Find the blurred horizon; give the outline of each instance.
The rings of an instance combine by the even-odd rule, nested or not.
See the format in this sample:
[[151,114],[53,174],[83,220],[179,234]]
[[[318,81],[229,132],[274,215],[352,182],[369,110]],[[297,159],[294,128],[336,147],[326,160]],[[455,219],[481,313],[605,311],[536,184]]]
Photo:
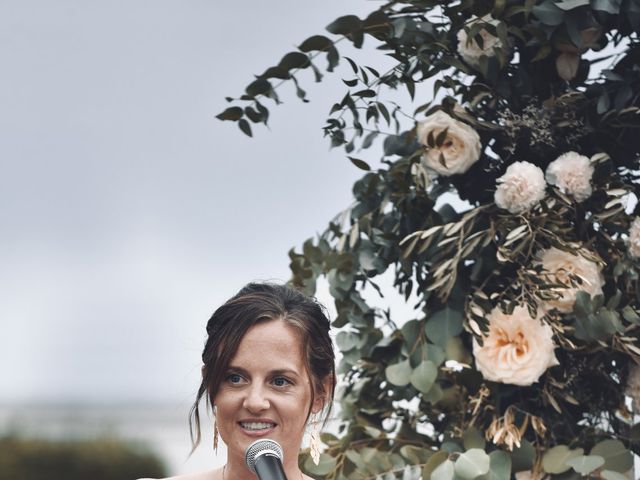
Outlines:
[[189,410],[170,405],[165,406],[145,404],[135,406],[115,405],[49,405],[10,407],[0,405],[0,438],[35,439],[56,442],[112,440],[147,450],[159,456],[165,464],[169,475],[202,471],[220,466],[223,461],[226,449],[222,444],[216,456],[206,444],[206,439],[211,438],[211,427],[207,414],[203,418],[203,442],[190,457],[191,447],[186,413]]

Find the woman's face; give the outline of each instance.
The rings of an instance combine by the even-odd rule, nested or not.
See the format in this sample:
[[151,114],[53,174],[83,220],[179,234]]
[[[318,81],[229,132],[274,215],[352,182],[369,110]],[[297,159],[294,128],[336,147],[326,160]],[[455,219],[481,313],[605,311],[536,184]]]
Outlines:
[[[311,403],[311,381],[305,369],[301,340],[296,330],[278,319],[259,323],[250,328],[243,337],[214,399],[217,424],[221,438],[227,443],[229,459],[244,460],[244,453],[249,444],[261,438],[273,439],[283,447],[285,454],[285,463],[297,463],[297,455],[304,432],[307,414]],[[321,401],[317,396],[313,411],[319,411],[322,406]]]

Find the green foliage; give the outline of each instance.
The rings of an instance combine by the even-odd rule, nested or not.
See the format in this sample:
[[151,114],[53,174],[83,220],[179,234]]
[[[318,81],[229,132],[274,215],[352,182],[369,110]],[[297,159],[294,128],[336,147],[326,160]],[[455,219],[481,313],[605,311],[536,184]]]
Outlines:
[[570,461],[583,456],[583,449],[570,450],[566,445],[557,445],[546,452],[543,458],[542,465],[545,472],[553,474],[558,474],[566,472],[571,468]]
[[469,449],[458,457],[455,463],[455,474],[463,480],[472,480],[489,472],[490,466],[490,456],[481,449]]
[[30,440],[13,437],[0,438],[0,478],[7,479],[34,480],[48,480],[52,478],[70,480],[113,480],[130,479],[149,476],[158,478],[166,476],[166,470],[161,460],[154,454],[143,448],[115,440],[75,441],[60,441]]
[[618,472],[627,472],[633,465],[633,457],[625,446],[622,441],[609,439],[601,442],[594,446],[590,453],[591,456],[595,456],[603,458],[603,462],[604,468]]
[[499,450],[495,450],[489,455],[490,459],[489,472],[478,478],[481,480],[507,480],[511,478],[512,460],[508,454]]
[[[615,479],[632,465],[632,453],[640,453],[640,431],[626,405],[624,392],[634,365],[640,363],[640,262],[628,244],[640,189],[640,4],[629,0],[495,0],[442,2],[422,0],[384,3],[367,17],[341,16],[327,27],[328,35],[312,35],[253,81],[217,118],[237,123],[245,134],[251,135],[250,123],[268,123],[270,101],[278,105],[277,85],[292,82],[304,102],[302,71],[311,70],[316,81],[323,79],[317,59],[326,59],[329,73],[343,61],[345,95],[327,103],[329,113],[323,131],[331,146],[341,148],[364,176],[353,185],[354,203],[316,237],[289,252],[293,284],[313,295],[319,278],[326,278],[336,309],[336,342],[343,354],[339,370],[343,380],[338,435],[323,435],[326,450],[319,467],[303,460],[307,472],[328,479],[415,478],[436,479],[506,479],[527,470],[565,480],[587,476]],[[553,354],[534,382],[511,381],[498,366],[481,368],[476,354],[488,344],[513,346],[512,355],[525,354],[538,340],[499,332],[493,323],[499,313],[513,320],[522,311],[552,338]],[[543,173],[541,199],[518,211],[502,204],[495,196],[511,166],[527,161]],[[550,175],[549,165],[566,152],[576,152],[592,171],[587,192],[576,192]],[[367,40],[395,64],[389,70],[339,54],[340,41],[360,49]],[[399,318],[385,296],[391,287],[413,307],[413,315]],[[571,265],[553,270],[541,260],[549,250],[573,259]],[[478,155],[461,167],[455,163],[460,152],[474,152]],[[390,90],[406,91],[406,103],[387,100]],[[446,113],[447,123],[429,126],[437,112]],[[584,172],[575,166],[568,176],[577,181]],[[585,274],[577,266],[587,264],[596,274]],[[381,296],[374,307],[368,302],[372,294]]]

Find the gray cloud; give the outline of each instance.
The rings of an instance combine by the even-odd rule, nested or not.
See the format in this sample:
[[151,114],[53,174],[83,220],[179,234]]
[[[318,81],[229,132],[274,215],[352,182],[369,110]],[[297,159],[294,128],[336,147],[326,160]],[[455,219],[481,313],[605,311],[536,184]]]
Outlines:
[[288,278],[286,251],[323,228],[329,219],[350,203],[352,182],[360,175],[337,150],[330,152],[320,130],[328,105],[343,92],[338,82],[307,85],[312,104],[302,105],[288,84],[281,93],[287,104],[272,111],[271,132],[257,127],[254,140],[248,139],[233,126],[215,120],[214,115],[225,107],[225,95],[239,95],[244,84],[306,37],[319,32],[336,16],[348,13],[362,14],[372,8],[371,2],[255,0],[241,3],[228,1],[13,1],[0,4],[0,106],[0,220],[2,227],[0,294],[0,401],[69,399],[111,401],[190,398],[199,374],[198,362],[205,322],[213,309],[249,279]]

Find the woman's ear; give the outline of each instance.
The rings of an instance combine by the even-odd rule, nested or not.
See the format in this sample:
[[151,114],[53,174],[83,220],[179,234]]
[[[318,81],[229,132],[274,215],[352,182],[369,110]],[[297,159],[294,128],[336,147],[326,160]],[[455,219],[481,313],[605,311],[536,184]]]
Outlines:
[[318,392],[317,390],[311,410],[314,414],[318,413],[324,409],[326,405],[328,394],[332,389],[333,385],[333,379],[331,375],[327,375],[321,384],[321,388]]

